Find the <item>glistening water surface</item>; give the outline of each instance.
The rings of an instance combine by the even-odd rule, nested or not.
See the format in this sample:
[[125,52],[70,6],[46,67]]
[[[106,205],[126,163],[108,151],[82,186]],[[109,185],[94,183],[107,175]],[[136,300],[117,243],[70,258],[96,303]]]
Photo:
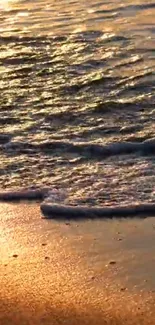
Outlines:
[[[155,137],[154,123],[155,117],[155,4],[153,0],[147,1],[142,0],[84,1],[67,1],[63,0],[55,1],[12,1],[2,0],[0,4],[0,180],[1,188],[6,190],[28,187],[45,187],[63,189],[67,194],[71,203],[111,205],[116,205],[150,201],[155,201],[155,140],[144,142]],[[126,142],[132,142],[128,148]],[[136,143],[136,150],[132,149]]]

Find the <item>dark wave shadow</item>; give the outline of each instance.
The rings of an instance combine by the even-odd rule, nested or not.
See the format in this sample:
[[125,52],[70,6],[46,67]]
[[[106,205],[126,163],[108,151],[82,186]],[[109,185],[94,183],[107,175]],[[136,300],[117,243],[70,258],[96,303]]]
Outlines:
[[151,216],[155,216],[155,204],[153,203],[140,204],[121,206],[112,206],[106,207],[98,206],[94,207],[82,206],[78,206],[64,205],[52,203],[50,204],[45,202],[46,203],[42,202],[44,203],[41,203],[41,210],[43,214],[46,219],[66,219],[64,218],[76,220],[87,218],[92,219],[100,218],[102,219],[123,218],[127,217],[134,218],[146,218]]
[[61,150],[62,152],[69,153],[75,153],[84,156],[88,158],[95,159],[99,158],[105,159],[111,156],[119,155],[136,154],[140,153],[144,155],[151,155],[155,154],[155,138],[151,138],[140,142],[131,142],[127,141],[121,142],[117,142],[106,144],[96,144],[88,142],[89,143],[78,143],[66,141],[52,141],[44,142],[38,145],[29,143],[15,142],[9,142],[5,147],[1,148],[8,153],[12,150],[17,150],[16,154],[23,154],[31,152],[31,151],[36,152],[49,153],[49,154],[53,153],[57,150]]
[[29,201],[38,201],[43,200],[46,196],[49,190],[48,188],[34,188],[36,189],[31,188],[29,189],[23,189],[15,191],[8,191],[0,192],[0,201],[3,202],[16,202],[28,200]]

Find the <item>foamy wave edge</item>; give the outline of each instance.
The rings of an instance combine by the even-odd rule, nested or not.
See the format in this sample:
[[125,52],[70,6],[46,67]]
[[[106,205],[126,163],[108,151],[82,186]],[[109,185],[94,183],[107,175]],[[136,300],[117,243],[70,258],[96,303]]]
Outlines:
[[48,219],[76,219],[76,220],[84,218],[92,219],[99,218],[103,219],[122,218],[128,217],[133,218],[146,218],[151,216],[155,216],[155,203],[150,203],[138,204],[119,206],[93,206],[93,207],[78,205],[79,206],[74,205],[64,204],[63,200],[62,198],[62,202],[56,203],[55,200],[55,191],[53,198],[51,195],[52,191],[47,188],[41,189],[25,189],[17,191],[0,192],[0,202],[16,202],[26,200],[33,200],[37,201],[37,200],[41,201],[40,206],[43,218]]

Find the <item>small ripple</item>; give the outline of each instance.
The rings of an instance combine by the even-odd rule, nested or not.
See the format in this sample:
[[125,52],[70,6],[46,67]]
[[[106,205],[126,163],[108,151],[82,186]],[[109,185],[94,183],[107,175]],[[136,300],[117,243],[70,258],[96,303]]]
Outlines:
[[87,156],[87,157],[95,159],[103,157],[103,159],[114,155],[126,155],[134,153],[141,153],[145,155],[149,155],[149,154],[153,155],[155,152],[155,138],[151,138],[153,139],[148,139],[142,142],[117,142],[104,145],[91,143],[76,143],[63,141],[59,141],[43,142],[39,144],[28,143],[18,142],[10,142],[3,146],[3,150],[9,153],[11,151],[16,152],[16,154],[20,154],[33,152],[40,151],[46,153],[52,154],[57,152],[56,151],[64,153],[74,153]]
[[[0,137],[1,164],[0,175],[1,187],[6,189],[10,187],[29,188],[30,184],[41,188],[45,186],[55,186],[59,188],[72,189],[71,202],[76,202],[80,206],[82,198],[86,204],[91,201],[94,205],[100,205],[100,202],[111,205],[116,204],[120,206],[121,200],[127,205],[130,195],[130,202],[148,199],[153,187],[155,142],[153,138],[155,134],[152,122],[155,118],[154,105],[154,78],[152,62],[147,56],[143,49],[135,45],[132,38],[119,34],[88,31],[60,37],[0,37],[0,43],[2,47],[1,60],[3,67],[0,71],[1,78],[0,82],[1,96],[0,102],[1,116],[0,122],[1,134],[5,133],[7,137]],[[140,172],[145,173],[145,178],[141,179]],[[38,194],[29,192],[36,199]],[[153,180],[151,186],[148,176]],[[24,193],[23,198],[29,197]],[[79,201],[74,200],[76,196]]]

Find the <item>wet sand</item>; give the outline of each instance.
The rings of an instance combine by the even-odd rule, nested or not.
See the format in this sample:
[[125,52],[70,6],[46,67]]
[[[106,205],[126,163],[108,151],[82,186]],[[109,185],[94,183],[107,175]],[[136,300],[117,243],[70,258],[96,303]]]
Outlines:
[[86,324],[106,324],[113,325],[136,324],[154,325],[155,313],[154,307],[155,299],[154,291],[155,287],[154,269],[155,265],[154,251],[155,243],[155,221],[152,217],[144,220],[106,220],[60,221],[42,219],[39,204],[24,203],[19,204],[0,204],[0,211],[0,293],[0,324],[8,325],[29,324],[33,325],[46,324],[54,325],[61,324],[79,325]]

